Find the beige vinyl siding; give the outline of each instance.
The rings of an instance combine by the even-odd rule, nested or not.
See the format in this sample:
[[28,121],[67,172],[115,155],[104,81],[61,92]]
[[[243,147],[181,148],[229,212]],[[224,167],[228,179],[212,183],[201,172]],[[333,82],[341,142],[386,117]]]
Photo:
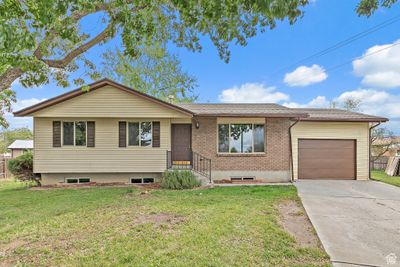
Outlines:
[[188,118],[189,116],[161,105],[115,88],[111,86],[106,86],[103,88],[91,91],[88,93],[62,102],[55,105],[39,111],[33,114],[34,117],[109,117],[125,117],[148,118]]
[[[166,151],[170,149],[170,119],[160,118],[127,118],[123,117],[119,118],[95,118],[91,117],[67,118],[42,118],[34,117],[34,140],[35,144],[34,157],[34,172],[39,173],[98,173],[103,172],[107,173],[116,172],[122,173],[133,172],[163,172],[166,168]],[[71,146],[63,146],[59,148],[52,147],[52,121],[59,120],[72,121],[76,120],[87,121],[95,121],[95,148]],[[118,148],[118,121],[138,121],[142,120],[151,121],[160,121],[160,148],[146,147],[134,147]]]
[[298,179],[298,139],[352,139],[356,139],[356,164],[357,180],[365,180],[369,179],[369,124],[366,122],[300,122],[294,126],[292,130],[293,163],[294,179]]

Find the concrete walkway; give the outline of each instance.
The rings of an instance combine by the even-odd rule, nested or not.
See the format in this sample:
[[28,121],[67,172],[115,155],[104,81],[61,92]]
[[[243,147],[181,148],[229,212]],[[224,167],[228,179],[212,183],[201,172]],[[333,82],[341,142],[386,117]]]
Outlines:
[[400,188],[374,181],[342,181],[302,180],[295,183],[306,211],[325,249],[330,256],[334,266],[400,266]]

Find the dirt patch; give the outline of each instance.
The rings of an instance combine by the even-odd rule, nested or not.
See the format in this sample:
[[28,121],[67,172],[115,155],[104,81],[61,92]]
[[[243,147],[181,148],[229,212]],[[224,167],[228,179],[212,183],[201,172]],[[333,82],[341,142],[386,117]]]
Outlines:
[[171,213],[158,213],[156,214],[151,214],[141,215],[135,219],[133,223],[136,224],[143,224],[150,223],[155,225],[153,226],[159,227],[163,225],[167,225],[172,226],[186,222],[186,218],[183,216]]
[[293,201],[287,201],[280,203],[276,206],[279,211],[281,215],[279,218],[279,224],[289,233],[295,238],[298,244],[302,247],[319,247],[319,241],[315,233],[314,229],[307,216],[304,209],[297,202]]
[[11,252],[15,251],[15,250],[28,244],[29,243],[25,241],[20,239],[17,239],[10,242],[11,243],[4,244],[0,244],[0,255],[4,255]]

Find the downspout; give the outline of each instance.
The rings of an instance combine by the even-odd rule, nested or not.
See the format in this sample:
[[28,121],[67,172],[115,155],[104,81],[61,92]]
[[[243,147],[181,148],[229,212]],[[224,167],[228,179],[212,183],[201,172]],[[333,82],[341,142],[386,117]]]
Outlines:
[[294,180],[293,160],[293,156],[292,139],[292,133],[291,131],[293,126],[295,126],[300,120],[300,118],[296,118],[296,121],[290,125],[289,130],[288,128],[289,138],[289,148],[290,164],[291,178],[291,182],[295,181]]
[[372,157],[372,153],[371,149],[372,145],[371,136],[372,130],[381,124],[381,122],[378,122],[378,123],[369,128],[369,179],[371,179],[371,167]]

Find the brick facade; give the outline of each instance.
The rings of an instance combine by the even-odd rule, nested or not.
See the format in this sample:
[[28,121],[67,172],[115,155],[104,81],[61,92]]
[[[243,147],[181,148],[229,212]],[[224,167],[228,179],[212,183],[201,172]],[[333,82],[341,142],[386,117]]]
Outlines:
[[[255,154],[239,155],[237,154],[223,155],[217,153],[217,118],[202,118],[198,117],[193,121],[192,140],[192,147],[194,151],[212,160],[212,169],[220,171],[290,171],[289,152],[289,136],[288,131],[290,124],[289,119],[273,118],[266,118],[266,145],[264,154]],[[196,130],[195,121],[199,123],[200,127]]]

